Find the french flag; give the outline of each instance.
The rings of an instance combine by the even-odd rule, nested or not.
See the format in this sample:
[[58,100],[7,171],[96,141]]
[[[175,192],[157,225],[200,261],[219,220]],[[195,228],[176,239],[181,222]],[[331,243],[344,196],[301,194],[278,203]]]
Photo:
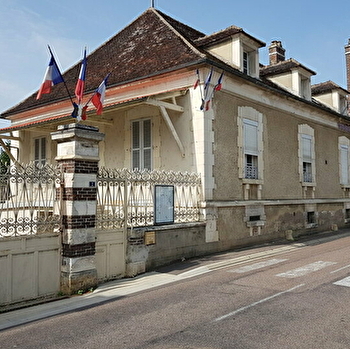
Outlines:
[[37,100],[41,98],[42,94],[49,94],[51,91],[52,86],[53,86],[59,83],[64,82],[64,80],[55,60],[50,48],[49,46],[50,55],[51,53],[51,58],[48,66],[41,86],[39,90],[36,98]]
[[79,103],[80,103],[83,97],[84,87],[85,83],[86,69],[87,64],[86,55],[86,48],[84,51],[84,56],[82,62],[80,71],[79,76],[75,90],[75,94],[77,98]]
[[222,81],[224,73],[222,72],[215,87],[215,91],[220,91],[222,88]]
[[204,90],[208,90],[210,82],[211,82],[211,80],[213,73],[213,68],[211,68],[210,72],[207,77],[205,83]]
[[197,68],[196,73],[197,79],[194,84],[193,88],[196,89],[200,83],[199,71]]
[[96,113],[97,115],[101,115],[103,110],[103,103],[104,103],[106,87],[109,74],[106,77],[99,86],[96,91],[91,100],[93,104],[97,109]]

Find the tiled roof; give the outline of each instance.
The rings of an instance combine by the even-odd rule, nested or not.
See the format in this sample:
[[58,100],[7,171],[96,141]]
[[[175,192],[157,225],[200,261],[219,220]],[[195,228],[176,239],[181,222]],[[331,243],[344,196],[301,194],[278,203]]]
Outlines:
[[214,43],[216,44],[222,42],[235,35],[239,33],[242,33],[249,37],[260,45],[260,47],[264,47],[265,43],[255,38],[244,32],[245,31],[241,28],[236,26],[231,26],[221,31],[199,38],[195,41],[196,45],[201,46],[206,46],[210,45]]
[[280,62],[276,64],[270,65],[260,68],[260,76],[265,77],[270,75],[274,75],[283,73],[291,71],[293,68],[297,68],[300,67],[308,71],[313,75],[317,74],[316,73],[310,69],[302,65],[302,64],[292,58],[287,60]]
[[341,90],[346,93],[348,94],[349,92],[338,85],[332,81],[327,81],[322,83],[316,84],[311,86],[312,95],[319,95],[325,93],[330,92],[333,90]]
[[[153,8],[149,8],[133,22],[94,51],[87,58],[87,72],[85,88],[85,92],[92,92],[96,89],[107,74],[111,73],[108,82],[109,86],[116,85],[152,76],[196,63],[204,59],[205,55],[190,43],[195,40],[206,35],[183,24]],[[54,86],[50,94],[43,95],[40,100],[36,100],[37,92],[1,115],[5,117],[21,111],[41,106],[66,99],[68,95],[64,84],[59,84]],[[73,98],[74,91],[80,68],[80,61],[77,64],[63,74],[67,86]]]

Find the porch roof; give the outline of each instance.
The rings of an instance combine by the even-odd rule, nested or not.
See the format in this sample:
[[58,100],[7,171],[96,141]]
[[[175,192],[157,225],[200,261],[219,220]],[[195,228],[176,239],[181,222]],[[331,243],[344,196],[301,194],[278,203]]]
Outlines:
[[[68,120],[72,121],[71,113],[65,113],[63,114],[45,118],[40,120],[37,120],[10,126],[4,128],[0,128],[0,138],[1,140],[1,135],[6,133],[23,129],[26,129],[43,125],[54,122]],[[115,102],[105,104],[104,109],[108,109],[110,107],[118,105],[125,105],[143,102],[147,100],[150,96],[145,96],[127,100]],[[89,112],[86,113],[89,115]]]

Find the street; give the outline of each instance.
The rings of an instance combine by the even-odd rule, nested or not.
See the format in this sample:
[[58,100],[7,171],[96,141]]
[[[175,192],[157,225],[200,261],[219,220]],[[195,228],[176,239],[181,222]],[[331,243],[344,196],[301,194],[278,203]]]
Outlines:
[[0,348],[106,348],[129,349],[282,349],[290,348],[321,349],[350,348],[350,235],[338,233],[338,239],[329,238],[249,249],[188,261],[159,270],[159,274],[169,274],[178,278],[174,282],[115,299],[106,300],[98,305],[72,311],[0,331]]

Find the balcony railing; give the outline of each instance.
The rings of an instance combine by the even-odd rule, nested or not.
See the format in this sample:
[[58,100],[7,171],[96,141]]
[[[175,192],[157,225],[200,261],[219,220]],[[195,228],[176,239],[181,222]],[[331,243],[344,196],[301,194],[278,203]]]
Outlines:
[[307,171],[304,171],[303,174],[303,181],[309,183],[311,183],[313,181],[312,177],[312,173]]
[[258,167],[253,165],[247,164],[245,167],[245,178],[248,179],[258,179]]

